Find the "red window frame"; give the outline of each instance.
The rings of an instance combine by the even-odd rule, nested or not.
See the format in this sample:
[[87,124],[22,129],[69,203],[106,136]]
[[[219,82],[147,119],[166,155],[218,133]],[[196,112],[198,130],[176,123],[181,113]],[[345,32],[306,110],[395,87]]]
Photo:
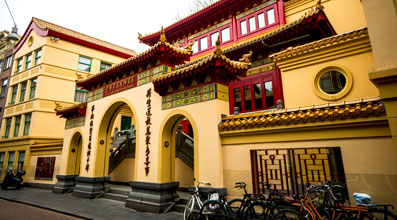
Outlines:
[[[233,82],[229,84],[229,101],[230,113],[233,114],[235,105],[235,99],[234,92],[236,88],[240,88],[240,100],[241,106],[240,111],[241,113],[257,111],[269,109],[271,108],[275,108],[277,104],[277,100],[283,100],[282,87],[280,74],[278,69],[272,70],[250,76],[242,78],[237,82]],[[273,103],[266,103],[265,82],[269,82],[267,81],[272,81]],[[257,107],[255,103],[255,96],[254,85],[260,83],[261,87],[261,102],[263,106]],[[250,86],[250,103],[251,109],[247,109],[248,102],[246,102],[244,94],[244,87]]]
[[[229,43],[233,41],[233,34],[234,34],[232,30],[232,22],[229,22],[231,23],[222,26],[212,31],[205,33],[207,34],[200,35],[188,41],[189,43],[195,41],[197,41],[198,47],[198,51],[193,55],[201,54],[199,53],[204,53],[210,50],[215,48],[215,44],[214,46],[211,46],[211,35],[217,32],[218,32],[219,35],[221,39],[221,45]],[[230,34],[230,38],[228,41],[222,42],[222,30],[226,29],[229,28]],[[207,37],[207,48],[203,50],[201,50],[201,44],[200,39]]]
[[[278,8],[277,4],[273,4],[269,6],[268,6],[257,11],[247,15],[239,19],[237,19],[237,37],[239,38],[243,38],[247,36],[249,36],[254,33],[265,31],[275,26],[278,26],[280,22]],[[267,11],[273,9],[275,18],[275,22],[274,23],[269,25],[267,15]],[[259,29],[258,15],[262,13],[264,13],[265,25],[264,27],[260,28]],[[249,19],[253,17],[255,17],[255,21],[256,29],[252,31],[250,30]],[[241,32],[241,22],[244,22],[242,21],[246,21],[246,27],[247,33],[246,33],[242,35]]]

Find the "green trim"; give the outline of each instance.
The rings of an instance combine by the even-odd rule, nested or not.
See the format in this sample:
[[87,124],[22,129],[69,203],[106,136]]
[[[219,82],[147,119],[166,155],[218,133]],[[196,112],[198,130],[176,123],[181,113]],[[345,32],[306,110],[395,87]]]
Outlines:
[[[41,48],[35,51],[35,65],[40,64],[41,59],[42,49]],[[39,53],[39,57],[38,55]]]
[[[25,156],[25,151],[19,151],[18,154],[17,170],[18,172],[20,169],[21,165],[21,163],[23,167]],[[21,153],[23,156],[22,160],[21,158]]]
[[22,59],[24,58],[20,58],[17,60],[17,64],[16,71],[14,72],[19,73],[21,71],[22,67]]
[[18,101],[23,102],[25,99],[27,85],[27,82],[26,81],[22,83],[21,82],[20,96],[20,100]]
[[[78,65],[77,69],[85,72],[91,72],[92,59],[87,57],[81,56],[80,55],[78,61]],[[84,69],[80,68],[80,64],[84,66],[89,66],[89,70],[88,71]],[[79,59],[84,58],[89,60],[90,61],[89,64],[84,62]]]
[[[112,65],[112,64],[104,62],[101,61],[100,66],[100,71],[102,71],[106,69],[111,67]],[[109,67],[105,68],[102,67],[102,64],[109,65]]]
[[8,118],[7,120],[6,118],[6,123],[5,132],[3,138],[7,138],[9,137],[10,127],[11,129],[12,118]]
[[32,56],[33,56],[31,52],[30,54],[26,55],[25,66],[25,70],[31,67],[32,66],[27,66],[30,65],[32,62]]
[[37,84],[37,78],[33,79],[32,79],[30,83],[30,90],[29,99],[33,99],[35,96]]
[[25,114],[24,128],[23,132],[23,136],[25,136],[29,135],[29,131],[31,122],[31,115],[33,114],[29,113],[27,114]]
[[13,137],[18,137],[20,128],[21,116],[16,116],[15,119],[14,128],[14,132]]
[[17,91],[18,87],[17,85],[15,86],[13,86],[12,89],[12,93],[11,97],[10,104],[15,104]]

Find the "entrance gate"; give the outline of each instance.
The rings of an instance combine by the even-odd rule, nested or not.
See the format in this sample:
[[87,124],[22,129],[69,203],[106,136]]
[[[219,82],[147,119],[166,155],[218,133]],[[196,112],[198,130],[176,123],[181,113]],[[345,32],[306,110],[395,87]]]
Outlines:
[[265,182],[269,183],[274,189],[286,193],[287,195],[300,194],[304,194],[306,183],[316,184],[320,184],[326,181],[336,181],[340,184],[345,183],[345,178],[340,148],[338,147],[332,147],[328,148],[321,148],[279,149],[251,150],[252,172],[254,193],[264,193],[260,183]]

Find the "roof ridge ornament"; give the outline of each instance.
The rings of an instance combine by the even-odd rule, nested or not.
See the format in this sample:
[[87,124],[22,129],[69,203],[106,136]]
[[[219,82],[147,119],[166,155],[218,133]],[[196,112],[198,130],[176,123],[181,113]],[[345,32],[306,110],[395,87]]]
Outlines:
[[55,109],[53,110],[58,111],[62,110],[63,107],[62,107],[61,103],[55,101],[54,104],[55,102]]
[[141,40],[139,39],[143,38],[142,33],[141,35],[138,31],[138,39]]
[[239,63],[240,62],[250,63],[251,61],[251,57],[253,53],[251,50],[249,53],[243,55],[242,58],[239,59]]
[[316,2],[316,6],[315,10],[318,11],[325,9],[323,8],[325,7],[321,4],[321,0],[318,0],[317,4]]
[[220,35],[219,34],[216,42],[216,48],[214,52],[214,54],[218,55],[216,56],[220,56],[224,53],[223,52],[220,47],[220,43],[221,43],[220,39]]
[[162,43],[166,42],[165,32],[164,31],[163,26],[161,26],[160,36],[160,40]]
[[183,48],[188,51],[192,51],[192,48],[195,42],[196,41],[193,41],[189,43]]

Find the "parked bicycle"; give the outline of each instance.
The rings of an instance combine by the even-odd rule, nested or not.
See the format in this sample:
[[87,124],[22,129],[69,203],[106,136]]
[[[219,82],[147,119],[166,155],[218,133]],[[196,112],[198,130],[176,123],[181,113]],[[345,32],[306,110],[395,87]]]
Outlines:
[[207,182],[203,182],[197,181],[194,177],[193,181],[198,184],[195,186],[194,187],[194,191],[191,196],[185,207],[184,212],[184,220],[193,219],[193,213],[195,209],[195,208],[200,211],[203,206],[203,202],[200,197],[199,190],[199,188],[200,184],[210,186],[211,184]]
[[[321,219],[334,220],[347,219],[351,220],[355,219],[364,220],[380,220],[397,219],[397,217],[388,209],[392,205],[381,205],[375,206],[371,205],[363,206],[359,206],[345,205],[342,195],[338,191],[343,188],[339,185],[327,184],[322,185],[312,185],[307,188],[305,195],[294,196],[294,199],[299,203],[295,203],[291,208],[281,210],[274,218],[274,220],[297,219],[314,220]],[[314,192],[312,196],[309,195]]]

